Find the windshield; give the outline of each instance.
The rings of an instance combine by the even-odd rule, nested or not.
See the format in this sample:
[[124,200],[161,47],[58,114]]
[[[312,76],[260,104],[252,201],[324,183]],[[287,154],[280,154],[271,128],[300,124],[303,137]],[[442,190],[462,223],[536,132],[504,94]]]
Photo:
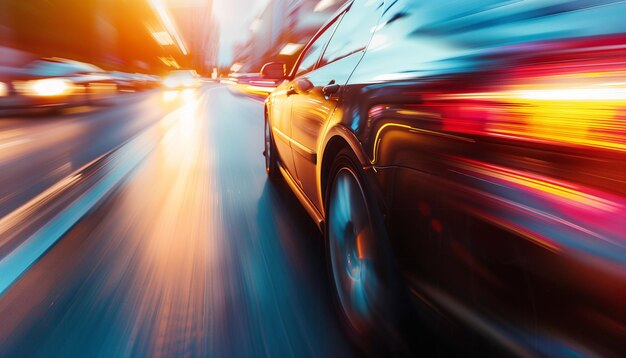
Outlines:
[[176,71],[171,71],[169,75],[170,78],[191,78],[196,77],[196,75],[195,71],[191,70],[174,70]]
[[76,63],[55,62],[51,61],[38,60],[33,62],[26,67],[28,73],[35,76],[47,77],[58,76],[66,76],[79,73],[99,72],[101,71],[97,67],[84,64]]

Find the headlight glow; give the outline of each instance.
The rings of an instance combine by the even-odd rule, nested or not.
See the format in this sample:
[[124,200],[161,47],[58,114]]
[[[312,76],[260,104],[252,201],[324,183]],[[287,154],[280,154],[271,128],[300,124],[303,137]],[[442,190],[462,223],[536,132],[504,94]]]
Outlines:
[[5,83],[1,82],[0,83],[0,97],[8,95],[8,87]]
[[57,96],[69,93],[72,89],[72,85],[70,81],[59,79],[52,78],[50,79],[45,79],[33,81],[30,83],[30,87],[32,94],[39,96]]
[[179,84],[177,80],[173,78],[166,78],[163,83],[166,87],[170,88],[174,88],[178,86]]
[[195,80],[192,78],[185,78],[183,81],[183,85],[186,87],[191,87],[195,85]]
[[163,98],[166,102],[170,102],[174,100],[178,97],[178,91],[172,90],[168,90],[163,92]]

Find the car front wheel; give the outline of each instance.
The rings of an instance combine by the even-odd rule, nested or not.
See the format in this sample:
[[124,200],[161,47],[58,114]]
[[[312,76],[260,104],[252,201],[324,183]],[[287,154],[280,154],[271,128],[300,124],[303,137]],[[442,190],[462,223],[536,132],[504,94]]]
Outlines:
[[265,119],[264,138],[264,152],[265,160],[266,172],[268,176],[271,180],[275,180],[278,176],[278,168],[276,148],[271,131],[269,122],[267,118]]

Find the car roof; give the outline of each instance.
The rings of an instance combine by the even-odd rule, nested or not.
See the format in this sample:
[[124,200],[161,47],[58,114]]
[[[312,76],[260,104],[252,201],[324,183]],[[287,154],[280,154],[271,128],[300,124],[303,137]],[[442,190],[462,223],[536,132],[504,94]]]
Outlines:
[[39,61],[54,63],[64,64],[72,66],[87,68],[91,68],[96,69],[102,71],[102,69],[92,64],[84,62],[57,57],[52,57],[48,58],[41,58]]
[[56,65],[65,67],[70,68],[74,68],[79,69],[88,70],[92,72],[103,72],[103,69],[96,66],[88,63],[60,58],[42,58],[34,61],[29,64],[30,67],[33,67],[35,65]]

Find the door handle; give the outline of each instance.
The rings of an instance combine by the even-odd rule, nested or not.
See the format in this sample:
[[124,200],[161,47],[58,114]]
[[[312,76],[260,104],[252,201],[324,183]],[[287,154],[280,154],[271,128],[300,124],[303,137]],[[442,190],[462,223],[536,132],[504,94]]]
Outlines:
[[324,95],[329,96],[338,92],[341,86],[340,85],[333,82],[332,80],[333,83],[330,84],[322,88],[322,93],[323,91]]

